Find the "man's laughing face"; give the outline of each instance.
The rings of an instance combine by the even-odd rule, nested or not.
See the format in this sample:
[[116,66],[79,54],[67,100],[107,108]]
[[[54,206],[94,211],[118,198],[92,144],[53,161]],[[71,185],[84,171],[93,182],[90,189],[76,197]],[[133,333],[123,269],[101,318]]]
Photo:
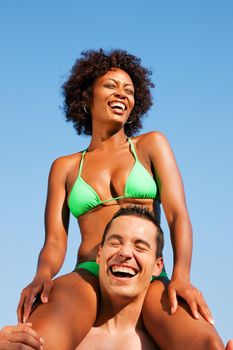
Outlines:
[[152,275],[159,275],[163,266],[163,262],[162,258],[156,259],[156,242],[157,228],[153,223],[146,219],[135,216],[120,216],[113,220],[106,237],[105,241],[98,254],[97,261],[100,265],[100,272],[99,279],[102,292],[110,296],[114,295],[128,299],[137,297],[145,294],[149,286]]

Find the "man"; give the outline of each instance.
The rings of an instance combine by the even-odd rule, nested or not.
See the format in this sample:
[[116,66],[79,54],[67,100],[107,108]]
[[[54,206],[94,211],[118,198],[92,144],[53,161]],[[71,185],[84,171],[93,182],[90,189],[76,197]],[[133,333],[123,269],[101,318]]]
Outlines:
[[143,349],[158,349],[146,332],[142,320],[141,313],[144,300],[147,291],[151,280],[151,276],[158,276],[162,270],[163,266],[162,252],[163,246],[163,234],[161,229],[154,219],[150,212],[139,207],[133,207],[131,208],[123,208],[116,214],[107,226],[105,230],[97,260],[100,266],[99,277],[101,293],[101,302],[99,314],[95,324],[82,342],[75,350],[93,350],[116,349],[127,350],[132,349],[136,350]]

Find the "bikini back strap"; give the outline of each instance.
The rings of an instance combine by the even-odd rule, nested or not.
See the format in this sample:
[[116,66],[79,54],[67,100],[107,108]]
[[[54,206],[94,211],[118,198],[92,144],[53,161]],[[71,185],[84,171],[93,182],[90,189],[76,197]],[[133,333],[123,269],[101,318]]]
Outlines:
[[138,160],[138,159],[135,149],[134,145],[131,139],[129,138],[128,137],[129,144],[130,142],[131,150],[136,160]]

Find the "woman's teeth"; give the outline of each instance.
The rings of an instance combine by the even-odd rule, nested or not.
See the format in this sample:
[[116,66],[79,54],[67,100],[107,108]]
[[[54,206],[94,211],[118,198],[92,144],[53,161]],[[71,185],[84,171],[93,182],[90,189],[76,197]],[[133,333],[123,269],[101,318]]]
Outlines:
[[110,107],[114,109],[116,108],[122,110],[120,111],[125,111],[126,107],[124,103],[118,102],[112,101],[114,102],[110,102],[109,105]]

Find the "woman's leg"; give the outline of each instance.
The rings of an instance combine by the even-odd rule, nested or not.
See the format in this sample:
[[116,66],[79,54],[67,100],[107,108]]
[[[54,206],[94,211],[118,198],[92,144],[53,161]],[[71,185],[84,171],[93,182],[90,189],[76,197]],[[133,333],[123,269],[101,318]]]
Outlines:
[[78,345],[88,332],[94,323],[96,318],[99,293],[99,286],[98,279],[85,270],[81,269],[77,272],[73,272],[56,279],[50,295],[50,300],[48,304],[39,304],[29,317],[28,322],[32,322],[32,326],[45,341],[44,346],[44,350],[69,350],[73,349]]
[[220,350],[225,349],[223,344],[214,327],[211,325],[200,316],[199,320],[194,319],[191,315],[188,307],[185,302],[179,302],[179,306],[175,314],[171,315],[168,300],[166,285],[161,281],[156,280],[151,284],[145,299],[143,310],[143,316],[145,327],[151,336],[162,350],[197,350]]

